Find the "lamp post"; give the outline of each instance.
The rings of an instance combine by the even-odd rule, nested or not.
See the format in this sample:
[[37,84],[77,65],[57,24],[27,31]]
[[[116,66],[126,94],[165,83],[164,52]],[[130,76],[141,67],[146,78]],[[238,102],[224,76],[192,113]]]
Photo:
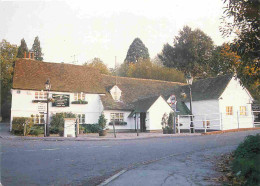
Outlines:
[[192,96],[191,87],[193,80],[193,78],[190,73],[186,76],[187,85],[188,84],[189,85],[190,99],[190,106],[191,118],[190,116],[191,121],[190,125],[191,129],[191,133],[194,133],[194,128],[193,119],[192,104]]
[[49,92],[51,88],[50,80],[48,79],[45,83],[45,89],[47,92],[47,109],[46,124],[46,128],[45,137],[48,136],[49,136]]

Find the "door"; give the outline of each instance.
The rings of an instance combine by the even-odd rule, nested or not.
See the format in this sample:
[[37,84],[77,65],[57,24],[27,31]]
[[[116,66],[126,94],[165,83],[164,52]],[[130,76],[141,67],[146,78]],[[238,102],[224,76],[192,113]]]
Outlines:
[[147,113],[144,112],[140,113],[140,128],[141,132],[145,132],[146,130],[146,114]]

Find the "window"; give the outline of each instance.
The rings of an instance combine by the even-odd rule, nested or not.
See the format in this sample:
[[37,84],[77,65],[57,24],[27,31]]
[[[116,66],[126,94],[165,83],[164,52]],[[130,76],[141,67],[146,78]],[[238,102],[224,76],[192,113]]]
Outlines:
[[31,117],[33,121],[34,124],[44,124],[45,123],[45,119],[43,114],[39,114],[33,115],[32,113]]
[[[203,121],[203,128],[207,127],[208,129],[210,126],[210,121],[209,120],[205,121],[207,122]],[[205,125],[206,122],[206,127]]]
[[84,124],[85,122],[85,114],[79,114],[77,115],[79,119],[79,124]]
[[110,115],[110,119],[111,123],[113,121],[122,121],[123,123],[124,119],[124,113],[111,113]]
[[246,115],[246,106],[240,106],[240,115]]
[[76,101],[81,100],[85,100],[85,93],[81,92],[82,93],[74,93],[74,100]]
[[47,98],[47,92],[39,91],[37,92],[35,92],[35,99],[38,100],[46,100]]
[[233,107],[231,106],[226,106],[226,115],[233,115]]

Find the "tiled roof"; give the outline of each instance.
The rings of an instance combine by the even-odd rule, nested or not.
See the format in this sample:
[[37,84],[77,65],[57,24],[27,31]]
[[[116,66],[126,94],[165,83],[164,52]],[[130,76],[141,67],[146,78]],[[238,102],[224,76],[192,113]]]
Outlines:
[[116,84],[122,92],[121,101],[119,102],[115,102],[110,94],[110,93],[107,92],[106,96],[101,96],[101,98],[103,105],[106,110],[115,110],[119,109],[126,110],[132,110],[134,107],[133,103],[139,100],[146,98],[162,95],[167,95],[171,92],[172,92],[175,86],[178,85],[184,85],[183,83],[175,82],[162,81],[158,80],[143,79],[123,77],[117,77],[113,76],[105,75],[102,74],[102,77],[104,85],[107,91]]
[[38,90],[45,90],[45,81],[49,78],[51,82],[51,91],[70,92],[74,92],[97,93],[106,93],[104,86],[102,84],[102,79],[99,72],[91,68],[83,66],[75,65],[60,63],[51,63],[25,59],[18,59],[15,63],[15,67],[13,79],[13,89]]
[[[224,91],[231,79],[232,79],[233,75],[221,75],[223,76],[218,76],[213,78],[209,78],[201,80],[199,80],[193,83],[191,87],[192,95],[192,100],[194,101],[207,100],[218,99]],[[187,95],[187,99],[189,99],[189,89],[188,85],[184,86],[183,85],[182,89],[186,94]]]

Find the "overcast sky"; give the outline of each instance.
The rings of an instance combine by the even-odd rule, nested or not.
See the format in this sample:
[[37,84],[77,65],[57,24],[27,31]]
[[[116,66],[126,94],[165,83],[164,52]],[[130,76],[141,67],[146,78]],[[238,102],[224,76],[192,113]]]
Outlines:
[[75,1],[30,1],[0,2],[0,40],[5,39],[11,43],[20,45],[20,40],[24,38],[29,49],[31,48],[35,37],[39,36],[44,57],[44,61],[51,62],[62,62],[69,63],[74,60],[74,54],[79,65],[95,57],[99,57],[110,67],[114,66],[116,55],[118,64],[123,63],[128,49],[133,40],[138,36],[148,48],[151,58],[155,57],[161,50],[165,43],[173,44],[173,38],[177,35],[179,30],[185,25],[195,28],[199,28],[212,38],[216,45],[220,45],[228,39],[223,39],[219,31],[220,19],[223,13],[223,1],[219,0],[151,0],[131,0],[127,1],[119,0],[93,0]]

